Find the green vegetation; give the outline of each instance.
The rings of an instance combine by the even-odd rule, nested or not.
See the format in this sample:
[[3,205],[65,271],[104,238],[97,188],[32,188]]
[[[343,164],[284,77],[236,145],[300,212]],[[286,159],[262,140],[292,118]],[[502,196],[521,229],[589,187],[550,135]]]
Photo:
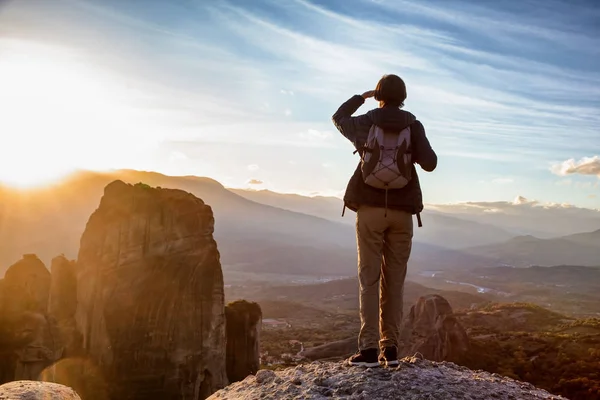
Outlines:
[[480,369],[532,383],[536,386],[566,397],[572,400],[600,400],[600,320],[596,318],[575,320],[533,304],[523,303],[486,305],[474,311],[456,313],[469,335],[472,349],[465,357],[457,362],[472,369]]
[[600,334],[584,336],[576,334],[565,334],[548,332],[538,333],[508,332],[479,339],[471,339],[472,348],[470,354],[457,362],[472,369],[481,369],[532,383],[536,386],[566,397],[572,400],[589,400],[600,399]]
[[576,320],[567,324],[563,324],[558,327],[561,329],[565,329],[579,327],[585,327],[589,328],[598,329],[600,333],[600,318],[588,318],[586,319],[582,319]]

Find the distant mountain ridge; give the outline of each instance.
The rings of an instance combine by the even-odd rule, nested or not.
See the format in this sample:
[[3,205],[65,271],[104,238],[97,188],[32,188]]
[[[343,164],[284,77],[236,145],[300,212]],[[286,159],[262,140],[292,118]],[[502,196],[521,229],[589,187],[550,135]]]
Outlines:
[[[218,243],[224,269],[255,273],[299,274],[325,276],[355,276],[357,260],[355,235],[353,226],[312,215],[286,210],[252,201],[224,188],[220,183],[212,179],[192,176],[173,177],[153,172],[120,170],[106,173],[81,172],[52,187],[26,192],[3,188],[0,209],[0,272],[27,253],[34,253],[47,262],[53,257],[62,253],[71,258],[75,258],[80,238],[90,214],[97,208],[105,186],[116,179],[132,184],[141,182],[151,186],[182,189],[202,199],[213,208],[216,222],[215,237]],[[486,262],[485,258],[427,243],[414,243],[411,270],[468,266],[478,266]]]
[[[5,268],[28,253],[36,253],[46,262],[62,252],[71,259],[75,257],[81,234],[90,215],[98,205],[105,186],[116,179],[131,183],[142,182],[151,186],[182,189],[202,199],[213,208],[216,222],[215,237],[218,242],[224,269],[243,272],[331,276],[355,276],[357,261],[353,214],[348,212],[344,219],[340,215],[342,201],[336,198],[320,197],[313,198],[262,191],[229,190],[213,179],[193,176],[169,176],[154,172],[120,170],[109,172],[80,172],[61,183],[50,187],[26,192],[0,187],[0,277]],[[423,218],[424,228],[416,228],[409,272],[444,269],[495,266],[507,257],[501,246],[512,238],[512,234],[494,226],[435,212],[425,212]],[[579,234],[563,240],[565,257],[547,260],[550,265],[565,264],[590,265],[579,261],[583,258],[565,260],[576,249],[593,247],[594,238]],[[583,255],[597,254],[586,250]]]
[[[426,210],[423,214],[423,220],[424,228],[415,230],[415,241],[456,250],[478,245],[490,244],[504,241],[514,236],[508,232],[495,226],[439,213],[431,213]],[[338,222],[355,225],[355,214],[348,211],[343,219],[341,215],[343,204],[341,199],[330,197],[308,197],[292,194],[284,194],[263,190],[230,189],[235,193],[252,201],[323,218]]]
[[465,251],[471,254],[488,257],[500,264],[522,267],[527,266],[541,266],[574,265],[595,267],[600,265],[600,229],[592,232],[587,232],[550,239],[542,239],[529,235],[516,237],[501,243],[470,248]]
[[[4,189],[2,207],[0,211],[0,271],[26,253],[36,253],[45,261],[61,253],[75,258],[80,236],[89,216],[98,205],[105,186],[116,179],[129,183],[142,182],[151,186],[177,188],[190,192],[202,199],[214,209],[216,222],[215,234],[225,265],[242,265],[254,257],[250,264],[256,269],[307,269],[298,254],[309,254],[314,262],[326,262],[332,273],[347,272],[350,276],[355,270],[355,240],[352,231],[346,226],[313,216],[300,214],[250,201],[227,190],[215,180],[190,176],[184,177],[172,177],[152,172],[122,170],[108,173],[87,172],[78,174],[61,184],[51,188],[24,193]],[[310,264],[309,269],[314,270],[315,266]],[[337,253],[335,249],[346,249]]]

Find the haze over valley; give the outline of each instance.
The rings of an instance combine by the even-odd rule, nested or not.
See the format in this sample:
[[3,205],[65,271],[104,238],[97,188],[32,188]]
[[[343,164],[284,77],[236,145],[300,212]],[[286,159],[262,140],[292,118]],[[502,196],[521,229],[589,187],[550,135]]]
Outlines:
[[[228,189],[213,179],[193,176],[174,177],[152,172],[120,170],[106,173],[81,172],[51,187],[25,191],[2,187],[1,192],[3,202],[0,211],[0,263],[2,271],[25,254],[34,253],[47,263],[57,254],[64,254],[71,259],[76,257],[80,237],[90,213],[94,210],[106,184],[117,179],[130,183],[142,182],[151,186],[183,189],[203,199],[214,209],[216,223],[215,237],[218,242],[227,285],[268,285],[315,282],[352,277],[356,274],[356,248],[352,213],[341,216],[342,200],[334,197],[311,197],[254,190]],[[542,267],[566,266],[560,270],[571,270],[574,278],[568,286],[572,290],[582,290],[581,295],[593,295],[586,272],[600,266],[600,230],[584,231],[600,224],[600,212],[588,209],[542,206],[518,202],[501,204],[504,210],[494,213],[493,218],[482,217],[480,211],[484,204],[480,204],[469,213],[465,205],[433,206],[422,214],[424,227],[415,229],[415,238],[409,269],[409,279],[434,287],[474,293],[488,292],[501,301],[504,294],[518,297],[525,284],[534,285],[535,280],[525,279],[531,266]],[[492,278],[496,272],[512,267],[521,268],[508,275],[515,279],[501,283]],[[544,220],[568,219],[570,223],[553,225],[544,232],[544,239],[531,235],[544,228]],[[538,286],[559,284],[550,273],[536,276]],[[531,298],[536,302],[546,304],[550,293]],[[506,218],[499,218],[500,213],[506,214]],[[499,207],[498,203],[486,207]]]

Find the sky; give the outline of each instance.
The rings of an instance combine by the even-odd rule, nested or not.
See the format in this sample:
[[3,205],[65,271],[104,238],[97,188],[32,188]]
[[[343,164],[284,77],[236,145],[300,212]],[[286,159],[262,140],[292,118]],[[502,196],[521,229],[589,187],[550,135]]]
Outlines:
[[[209,176],[229,187],[242,187],[308,194],[341,195],[359,159],[350,143],[335,130],[330,117],[348,97],[373,89],[381,75],[396,73],[406,81],[408,96],[404,108],[418,116],[439,159],[437,171],[419,173],[426,203],[505,201],[522,198],[538,202],[600,209],[600,3],[593,1],[528,0],[496,2],[372,0],[101,0],[0,0],[0,181],[19,186],[44,183],[78,169],[101,170],[123,168],[151,170],[173,175]],[[368,100],[356,115],[378,106],[374,100]]]

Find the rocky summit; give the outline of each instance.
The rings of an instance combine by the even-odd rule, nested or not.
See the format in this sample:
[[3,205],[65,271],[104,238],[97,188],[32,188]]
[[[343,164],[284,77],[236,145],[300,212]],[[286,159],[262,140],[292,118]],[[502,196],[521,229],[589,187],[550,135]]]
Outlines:
[[244,381],[233,384],[213,394],[208,400],[224,399],[233,400],[273,399],[340,399],[389,400],[393,399],[412,400],[450,400],[454,399],[469,400],[486,400],[495,399],[502,400],[565,399],[536,388],[529,384],[498,375],[480,371],[473,371],[449,362],[434,362],[412,357],[402,359],[399,367],[366,369],[346,366],[342,363],[315,362],[279,371],[261,370],[254,376],[247,377]]

